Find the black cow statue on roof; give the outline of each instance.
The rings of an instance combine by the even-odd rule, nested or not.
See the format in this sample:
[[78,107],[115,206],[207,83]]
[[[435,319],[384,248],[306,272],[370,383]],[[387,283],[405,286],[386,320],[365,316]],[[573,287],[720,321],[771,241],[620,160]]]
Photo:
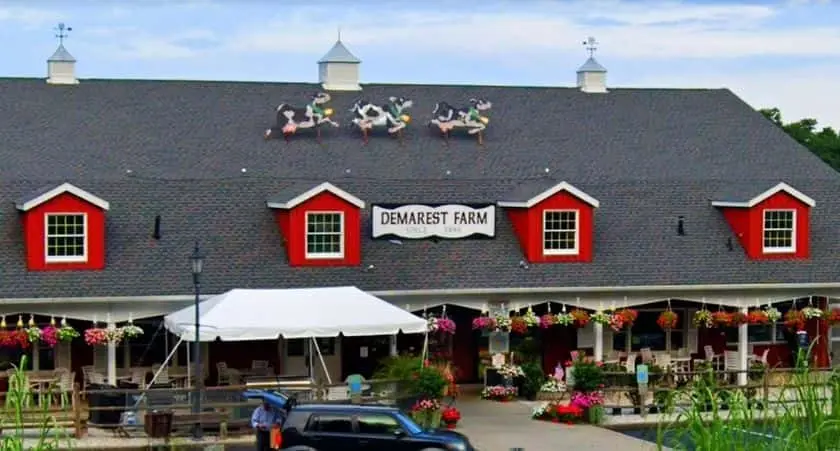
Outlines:
[[330,118],[334,113],[333,109],[326,106],[332,98],[328,93],[320,92],[315,94],[311,98],[310,103],[303,107],[296,107],[282,102],[276,109],[276,125],[265,131],[264,138],[269,139],[273,138],[281,134],[288,141],[289,137],[294,134],[300,129],[315,129],[319,140],[321,135],[321,125],[325,124],[329,124],[335,127],[340,125]]
[[489,118],[481,114],[490,110],[492,106],[491,102],[485,99],[479,98],[473,98],[469,100],[469,106],[460,108],[456,108],[445,102],[438,102],[433,112],[433,118],[428,125],[437,125],[445,139],[448,138],[452,130],[457,129],[465,129],[469,135],[477,135],[479,144],[483,145],[483,137],[482,133],[486,128],[489,123]]
[[390,135],[397,135],[402,142],[402,132],[412,118],[404,112],[413,106],[413,101],[407,98],[391,96],[386,104],[380,106],[364,100],[360,100],[354,103],[350,110],[353,114],[352,123],[356,125],[362,132],[365,143],[367,143],[370,131],[374,128],[386,128]]

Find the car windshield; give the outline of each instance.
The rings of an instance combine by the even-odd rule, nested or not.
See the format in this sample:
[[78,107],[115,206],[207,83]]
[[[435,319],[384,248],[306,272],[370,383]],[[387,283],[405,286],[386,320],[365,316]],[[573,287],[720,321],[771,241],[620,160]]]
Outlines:
[[397,419],[401,422],[407,433],[412,435],[417,434],[422,432],[422,428],[412,419],[408,416],[401,412],[398,412],[396,415]]

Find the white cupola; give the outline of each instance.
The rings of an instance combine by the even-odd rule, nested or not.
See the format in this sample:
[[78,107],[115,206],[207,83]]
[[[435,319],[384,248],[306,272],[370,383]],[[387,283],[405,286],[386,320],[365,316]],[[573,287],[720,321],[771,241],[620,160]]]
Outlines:
[[61,23],[57,27],[57,33],[56,37],[59,39],[59,46],[53,54],[47,61],[47,83],[61,85],[74,85],[79,83],[75,73],[75,68],[76,60],[66,49],[63,45],[63,41],[67,36],[67,32],[73,30]]
[[332,48],[318,61],[319,73],[319,81],[324,89],[328,91],[361,91],[359,70],[361,61],[348,50],[342,42],[339,34],[339,38]]
[[594,37],[589,37],[584,43],[590,55],[586,61],[577,71],[577,86],[582,91],[588,93],[607,93],[606,82],[607,70],[594,59],[594,54],[597,49],[597,43]]

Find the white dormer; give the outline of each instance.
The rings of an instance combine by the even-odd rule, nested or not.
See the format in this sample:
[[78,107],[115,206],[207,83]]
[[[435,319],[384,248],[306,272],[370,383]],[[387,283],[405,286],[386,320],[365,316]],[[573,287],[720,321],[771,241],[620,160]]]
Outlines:
[[587,93],[607,93],[606,80],[607,70],[591,56],[577,71],[577,87]]
[[50,84],[69,85],[74,85],[79,83],[75,73],[75,68],[76,60],[65,48],[61,43],[56,51],[47,61],[48,77],[46,82]]
[[319,81],[324,89],[328,91],[361,91],[359,70],[361,61],[346,48],[339,38],[339,39],[326,55],[318,61],[319,71]]

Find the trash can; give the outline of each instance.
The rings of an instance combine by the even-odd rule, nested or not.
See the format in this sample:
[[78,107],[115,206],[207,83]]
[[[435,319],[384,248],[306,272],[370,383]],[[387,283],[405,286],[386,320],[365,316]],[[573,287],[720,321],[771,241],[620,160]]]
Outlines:
[[153,411],[146,413],[144,420],[144,428],[147,435],[152,438],[166,438],[172,433],[172,423],[173,413],[169,411]]

